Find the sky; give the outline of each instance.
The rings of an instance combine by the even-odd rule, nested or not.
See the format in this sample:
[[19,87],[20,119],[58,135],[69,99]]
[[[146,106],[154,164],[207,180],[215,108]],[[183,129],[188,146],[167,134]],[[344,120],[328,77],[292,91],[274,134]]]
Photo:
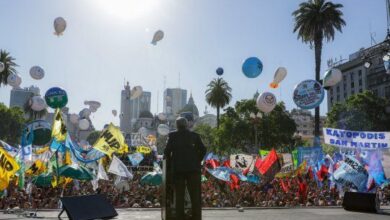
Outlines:
[[[302,0],[128,0],[0,0],[0,48],[10,52],[19,66],[17,70],[22,77],[22,87],[33,85],[40,87],[42,96],[50,87],[61,86],[67,91],[69,99],[68,105],[71,113],[77,113],[85,107],[84,100],[96,100],[102,103],[102,107],[91,116],[96,129],[101,129],[108,121],[119,125],[119,119],[111,114],[112,109],[120,110],[120,94],[125,81],[129,81],[131,87],[141,85],[143,89],[152,93],[151,113],[157,113],[163,111],[163,99],[164,79],[166,88],[180,87],[188,90],[192,95],[201,115],[207,105],[204,94],[208,83],[217,77],[215,71],[219,66],[224,69],[223,77],[232,88],[232,107],[238,100],[252,98],[256,91],[262,92],[269,91],[274,93],[279,101],[285,102],[287,109],[297,108],[292,99],[292,93],[295,85],[304,80],[314,78],[314,51],[307,45],[302,43],[293,32],[294,19],[291,14]],[[330,58],[347,59],[350,54],[360,49],[371,45],[371,34],[378,43],[384,40],[386,33],[386,19],[385,0],[334,0],[334,2],[343,4],[344,19],[347,24],[342,33],[337,33],[334,42],[325,43],[323,49],[321,74],[327,70],[326,60]],[[241,70],[243,61],[252,55],[262,60],[264,67],[262,74],[254,79],[246,78]],[[286,67],[289,73],[278,89],[270,89],[268,84],[272,81],[275,70],[281,66]],[[53,20],[61,15],[67,22],[67,28],[61,37],[54,36]],[[45,70],[45,78],[38,81],[30,78],[29,69],[36,64]],[[9,104],[11,86],[1,86],[0,91],[0,102]],[[166,35],[156,46],[150,45],[154,32],[162,29]],[[326,97],[321,106],[321,115],[325,115],[327,110]],[[208,107],[209,113],[216,113],[215,109]]]

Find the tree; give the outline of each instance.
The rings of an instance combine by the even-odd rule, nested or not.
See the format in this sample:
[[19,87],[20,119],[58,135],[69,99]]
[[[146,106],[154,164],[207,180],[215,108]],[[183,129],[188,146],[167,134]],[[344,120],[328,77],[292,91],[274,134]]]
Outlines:
[[339,103],[334,105],[327,115],[327,119],[325,125],[328,127],[351,130],[362,131],[390,131],[390,114],[386,112],[386,108],[389,103],[386,99],[376,96],[373,92],[369,91],[364,91],[366,92],[356,94],[348,98],[345,102],[341,104]]
[[218,150],[218,146],[215,141],[215,131],[216,129],[207,124],[199,124],[194,127],[194,132],[198,133],[200,136],[205,146],[208,151],[217,152]]
[[96,131],[92,131],[87,137],[87,142],[88,140],[89,144],[93,145],[96,142],[100,135],[101,131],[94,130]]
[[[342,33],[342,27],[346,25],[346,24],[342,17],[343,13],[339,9],[344,6],[341,4],[336,4],[323,0],[309,0],[300,4],[298,9],[292,13],[295,19],[295,23],[293,33],[298,32],[298,39],[302,39],[303,43],[309,43],[311,48],[314,43],[315,59],[315,80],[320,81],[321,58],[323,43],[324,39],[328,41],[334,40],[335,32],[336,30]],[[319,127],[320,110],[318,106],[315,110],[315,135],[317,138],[320,134]]]
[[20,139],[22,134],[22,130],[24,126],[25,120],[23,116],[23,111],[19,108],[17,107],[9,108],[2,103],[0,103],[0,139],[10,144],[15,146],[20,143]]
[[0,88],[2,84],[7,85],[7,79],[10,74],[16,74],[17,72],[15,68],[18,65],[13,61],[16,59],[11,56],[10,56],[9,52],[8,52],[4,50],[0,50],[0,63],[1,61],[4,65],[4,69],[1,73],[0,71]]
[[219,128],[220,120],[220,108],[224,108],[230,101],[232,97],[231,92],[232,90],[228,83],[221,78],[219,78],[212,80],[208,85],[208,87],[205,93],[206,93],[206,102],[213,107],[217,109],[217,128]]

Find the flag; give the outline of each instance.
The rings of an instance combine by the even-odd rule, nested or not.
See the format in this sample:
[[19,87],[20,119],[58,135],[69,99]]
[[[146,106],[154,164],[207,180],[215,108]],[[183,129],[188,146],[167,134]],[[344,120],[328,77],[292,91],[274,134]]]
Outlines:
[[258,171],[264,176],[268,178],[266,179],[272,180],[278,171],[279,172],[281,169],[281,165],[280,167],[279,159],[275,150],[273,149],[263,161],[259,167]]
[[234,191],[234,189],[237,189],[238,191],[239,187],[239,178],[234,174],[230,174],[230,187],[231,191]]
[[26,171],[26,175],[38,175],[46,171],[47,169],[44,163],[40,160],[36,160]]
[[207,154],[204,159],[205,163],[205,165],[211,167],[213,169],[214,169],[220,166],[219,161],[219,159],[217,155],[215,155],[211,152]]
[[32,146],[30,143],[29,145],[23,146],[21,146],[21,157],[22,157],[21,159],[26,162],[28,161],[32,161]]
[[230,179],[231,169],[224,167],[218,167],[214,169],[210,169],[206,168],[207,171],[213,176],[218,179],[226,182],[230,182]]
[[248,169],[249,167],[249,171],[252,172],[254,167],[254,159],[252,155],[240,154],[232,154],[234,155],[230,155],[230,167],[236,169],[238,169],[242,171]]
[[281,187],[285,193],[289,192],[289,190],[288,186],[284,181],[282,178],[279,179]]
[[313,180],[314,179],[313,170],[312,172],[312,167],[310,166],[308,170],[307,176],[308,174],[309,179]]
[[11,176],[13,176],[19,169],[20,168],[18,164],[14,158],[10,155],[7,152],[7,151],[2,148],[0,148],[0,178],[3,179],[9,180]]
[[120,159],[115,156],[114,156],[111,162],[108,172],[115,174],[119,176],[126,177],[132,179],[133,177],[133,175],[129,172],[127,168]]
[[324,164],[322,165],[321,166],[320,170],[318,170],[316,174],[319,181],[322,181],[320,182],[324,181],[328,174],[328,169]]
[[107,175],[103,166],[102,162],[100,162],[98,166],[98,170],[97,179],[109,180],[109,179]]
[[231,168],[230,164],[230,160],[226,160],[224,161],[222,166],[224,166],[230,168]]
[[[296,176],[300,176],[306,173],[306,171],[307,163],[305,159],[298,167],[295,171],[294,173]],[[311,170],[311,167],[310,168]]]
[[1,140],[0,141],[0,147],[7,151],[10,156],[14,157],[19,153],[19,149],[18,149],[14,147],[13,147],[5,142]]
[[260,177],[254,174],[248,174],[247,177],[247,182],[255,184],[259,184],[260,182]]
[[129,154],[128,156],[129,160],[133,166],[138,166],[140,163],[144,158],[142,153],[135,153],[133,154]]
[[119,128],[110,123],[110,125],[102,131],[99,137],[93,146],[94,146],[94,149],[98,150],[107,155],[110,157],[115,152],[122,151],[122,152],[126,151],[122,149],[127,148],[128,148],[127,143],[126,145],[124,137]]
[[60,109],[56,109],[55,111],[54,118],[52,126],[52,137],[56,139],[58,142],[62,142],[65,141],[67,132],[66,126],[64,121],[62,117]]

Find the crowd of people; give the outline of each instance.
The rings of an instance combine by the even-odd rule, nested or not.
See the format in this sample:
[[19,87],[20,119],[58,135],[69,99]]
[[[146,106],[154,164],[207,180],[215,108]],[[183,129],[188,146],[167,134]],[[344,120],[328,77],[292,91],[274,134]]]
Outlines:
[[[241,182],[238,189],[232,190],[228,184],[213,177],[205,172],[207,180],[202,183],[202,207],[209,207],[284,207],[317,206],[341,206],[343,193],[334,188],[330,188],[326,181],[319,187],[314,179],[307,177],[299,177],[279,179],[277,178],[266,184],[256,184],[245,182]],[[134,178],[127,181],[129,187],[118,187],[114,182],[114,177],[112,176],[110,181],[100,180],[98,189],[94,192],[91,182],[73,182],[63,187],[51,188],[53,187],[38,187],[33,184],[28,184],[24,189],[20,189],[15,184],[11,184],[6,192],[4,192],[0,200],[0,210],[16,208],[25,209],[51,209],[60,208],[59,197],[66,196],[86,195],[98,193],[104,194],[116,208],[157,208],[161,207],[162,192],[159,186],[140,185],[140,180],[144,172],[134,172]],[[390,205],[390,186],[383,189],[378,189],[378,195],[382,205]]]

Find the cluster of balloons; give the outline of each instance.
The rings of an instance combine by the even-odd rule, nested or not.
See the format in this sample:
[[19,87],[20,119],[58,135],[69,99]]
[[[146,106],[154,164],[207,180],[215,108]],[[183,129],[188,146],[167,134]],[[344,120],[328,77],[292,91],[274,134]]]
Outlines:
[[29,104],[31,108],[33,111],[37,111],[38,112],[43,110],[46,109],[47,105],[44,99],[39,95],[37,95],[33,96],[29,101]]
[[29,72],[31,77],[36,80],[40,80],[40,79],[44,78],[45,74],[44,70],[39,66],[34,66],[32,67],[31,67]]
[[22,79],[20,75],[18,74],[12,74],[14,73],[10,74],[7,78],[7,80],[8,84],[14,88],[19,88],[22,82]]
[[89,110],[92,112],[96,112],[98,109],[99,108],[101,107],[101,103],[97,101],[84,101],[85,106],[86,105],[89,105]]
[[256,104],[259,110],[265,113],[268,113],[272,111],[275,107],[277,102],[276,98],[274,94],[270,92],[263,92],[263,93],[259,95],[256,101]]

